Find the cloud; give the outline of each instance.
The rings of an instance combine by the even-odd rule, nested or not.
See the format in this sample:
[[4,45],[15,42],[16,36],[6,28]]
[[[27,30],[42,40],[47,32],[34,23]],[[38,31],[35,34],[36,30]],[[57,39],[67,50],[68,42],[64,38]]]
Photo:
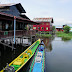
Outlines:
[[55,20],[54,18],[55,22],[65,22],[65,19],[63,18],[55,18]]
[[60,3],[67,3],[71,1],[72,0],[59,0]]
[[2,4],[13,3],[19,3],[20,0],[1,0],[0,3]]
[[61,26],[67,23],[67,20],[64,18],[54,18],[54,24],[53,25],[57,26]]
[[54,18],[54,24],[52,25],[57,26],[61,26],[65,24],[72,23],[72,20],[71,20],[64,18]]
[[67,23],[71,23],[72,25],[72,21],[68,21]]

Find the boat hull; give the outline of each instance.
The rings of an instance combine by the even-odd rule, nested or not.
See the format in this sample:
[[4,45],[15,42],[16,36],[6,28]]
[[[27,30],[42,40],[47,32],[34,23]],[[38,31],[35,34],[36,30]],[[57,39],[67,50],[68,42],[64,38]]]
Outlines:
[[30,68],[29,72],[45,72],[45,51],[44,47],[45,49],[44,43],[43,43],[39,45],[39,48],[38,48],[34,58],[30,67]]
[[[35,42],[22,53],[15,59],[10,63],[8,67],[12,66],[12,68],[13,66],[15,71],[13,72],[17,72],[29,61],[34,54],[38,47],[40,43],[40,39],[39,39]],[[7,66],[2,70],[0,71],[3,72],[4,72],[4,71],[7,67]]]

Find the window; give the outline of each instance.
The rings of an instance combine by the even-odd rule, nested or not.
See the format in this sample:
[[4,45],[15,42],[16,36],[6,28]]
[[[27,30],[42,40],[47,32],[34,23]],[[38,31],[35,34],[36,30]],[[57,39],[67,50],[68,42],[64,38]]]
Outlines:
[[37,28],[40,29],[40,27]]
[[18,25],[19,23],[18,28],[18,30],[22,30],[23,28],[23,24],[19,22]]
[[48,30],[48,27],[46,27],[46,30]]
[[44,27],[41,27],[41,29],[44,29]]
[[36,29],[36,27],[33,27],[33,29]]
[[45,24],[48,25],[48,23]]
[[8,27],[9,27],[7,23],[6,23],[5,28],[7,31]]
[[13,26],[11,22],[10,26],[10,30],[13,30]]

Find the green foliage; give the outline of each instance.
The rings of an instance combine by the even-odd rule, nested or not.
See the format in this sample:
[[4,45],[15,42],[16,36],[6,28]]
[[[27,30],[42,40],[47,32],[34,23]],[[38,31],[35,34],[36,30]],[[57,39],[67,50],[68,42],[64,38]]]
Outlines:
[[71,38],[69,37],[64,37],[66,36],[62,37],[62,40],[65,41],[71,40]]
[[62,37],[62,40],[70,40],[72,37],[72,32],[66,33],[62,32],[58,32],[55,34],[59,37]]
[[36,36],[41,37],[51,37],[53,35],[49,34],[36,34]]
[[47,31],[43,31],[40,33],[44,34],[42,33],[49,34],[49,32]]
[[53,32],[55,30],[55,26],[53,26],[52,28]]
[[69,33],[70,27],[68,26],[66,26],[63,28],[65,33]]
[[26,30],[28,30],[28,27],[26,27]]

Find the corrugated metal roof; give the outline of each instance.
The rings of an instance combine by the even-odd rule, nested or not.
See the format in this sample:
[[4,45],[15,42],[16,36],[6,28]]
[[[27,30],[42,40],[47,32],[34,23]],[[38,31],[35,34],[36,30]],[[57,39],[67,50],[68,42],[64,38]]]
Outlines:
[[[32,21],[31,20],[20,17],[16,17],[16,19],[20,19],[24,21],[27,21],[28,23],[35,24],[39,24],[39,23]],[[0,15],[11,17],[13,18],[14,16],[4,13],[0,12]]]
[[0,8],[7,7],[5,6],[9,7],[7,6],[13,6],[14,4],[21,13],[26,13],[26,12],[20,3],[11,3],[9,4],[0,4]]
[[9,6],[16,5],[15,3],[10,3],[12,4],[0,4],[0,8],[1,7]]
[[52,22],[53,20],[53,18],[34,18],[33,21],[40,22]]
[[56,26],[56,28],[63,28],[62,24],[61,26]]

